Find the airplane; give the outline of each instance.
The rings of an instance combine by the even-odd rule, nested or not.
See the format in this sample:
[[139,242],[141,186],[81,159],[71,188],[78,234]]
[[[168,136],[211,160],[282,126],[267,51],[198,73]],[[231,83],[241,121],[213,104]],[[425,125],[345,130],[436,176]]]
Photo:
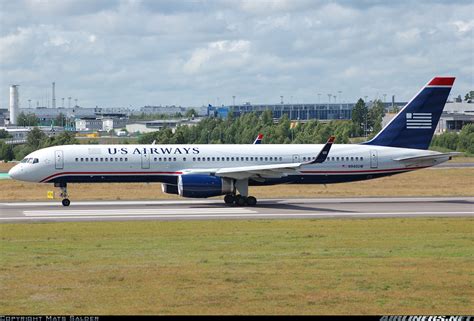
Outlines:
[[261,143],[263,139],[263,134],[259,133],[254,142],[252,143],[255,144],[261,144]]
[[458,153],[443,153],[427,150],[455,79],[454,77],[435,77],[424,86],[374,138],[360,144],[333,144],[335,137],[330,137],[326,144],[258,144],[236,145],[221,144],[199,145],[188,144],[180,145],[73,145],[53,146],[32,152],[9,171],[10,177],[16,180],[45,183],[51,183],[60,188],[63,207],[71,205],[66,187],[70,183],[153,182],[162,183],[162,192],[192,198],[205,198],[224,195],[224,204],[238,206],[255,206],[258,200],[249,194],[249,186],[283,184],[325,184],[358,181],[399,174],[433,166],[449,160]]

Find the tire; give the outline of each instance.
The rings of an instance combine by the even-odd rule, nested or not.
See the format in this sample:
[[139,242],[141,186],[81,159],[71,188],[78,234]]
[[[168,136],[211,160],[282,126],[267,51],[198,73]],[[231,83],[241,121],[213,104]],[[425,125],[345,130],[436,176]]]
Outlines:
[[247,197],[245,197],[241,196],[236,199],[236,204],[239,206],[246,206],[247,204]]
[[66,198],[62,200],[62,205],[66,207],[70,205],[70,200]]
[[250,195],[247,199],[247,204],[250,206],[255,206],[257,203],[257,199],[255,197],[251,196]]
[[227,194],[226,196],[225,194],[224,200],[225,204],[230,205],[232,205],[235,201],[235,197],[231,194]]

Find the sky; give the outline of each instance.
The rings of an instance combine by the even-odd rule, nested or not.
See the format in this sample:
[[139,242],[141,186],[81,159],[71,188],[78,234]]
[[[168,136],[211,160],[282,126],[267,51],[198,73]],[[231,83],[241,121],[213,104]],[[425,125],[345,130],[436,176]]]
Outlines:
[[359,98],[390,100],[394,94],[397,101],[407,101],[434,76],[456,76],[456,81],[451,95],[464,95],[474,87],[474,1],[368,0],[351,1],[277,0],[208,1],[142,0],[0,0],[0,108],[8,108],[10,84],[19,84],[20,107],[34,106],[51,104],[51,83],[55,81],[57,106],[61,106],[63,96],[67,108],[69,96],[82,107],[128,107],[137,108],[147,105],[174,105],[179,106],[228,105],[245,103],[280,103],[282,95],[284,103],[326,103],[331,93],[331,102],[354,102]]

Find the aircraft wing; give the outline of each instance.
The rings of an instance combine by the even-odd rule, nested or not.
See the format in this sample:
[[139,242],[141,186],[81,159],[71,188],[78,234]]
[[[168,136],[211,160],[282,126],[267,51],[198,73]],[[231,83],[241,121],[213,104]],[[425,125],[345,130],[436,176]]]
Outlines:
[[225,168],[182,171],[187,174],[207,173],[211,173],[212,175],[236,179],[255,178],[259,178],[282,177],[295,172],[302,166],[312,164],[324,162],[335,139],[334,137],[330,137],[327,142],[314,159],[307,162],[290,163],[282,164],[275,164],[257,165]]
[[443,153],[428,155],[421,156],[405,157],[393,159],[396,161],[405,162],[420,162],[438,160],[449,158],[450,160],[452,156],[454,156],[462,154],[463,153],[457,152],[450,152],[448,153]]

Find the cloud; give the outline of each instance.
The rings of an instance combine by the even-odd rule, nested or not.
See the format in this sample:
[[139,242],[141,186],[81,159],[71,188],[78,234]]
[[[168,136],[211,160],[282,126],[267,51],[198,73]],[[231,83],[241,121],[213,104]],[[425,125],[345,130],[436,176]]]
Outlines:
[[170,104],[199,106],[218,99],[222,103],[231,103],[234,94],[237,103],[249,101],[255,103],[278,102],[280,95],[302,102],[313,102],[329,93],[343,92],[337,100],[356,101],[358,97],[396,94],[397,99],[407,100],[434,75],[443,74],[458,76],[454,92],[463,93],[473,88],[474,21],[471,14],[474,10],[472,1],[361,1],[265,0],[261,1],[207,0],[171,1],[133,0],[76,1],[68,0],[25,0],[21,1],[1,1],[0,9],[0,107],[8,105],[8,84],[20,83],[21,99],[41,100],[47,94],[52,81],[56,82],[58,97],[77,97],[83,106],[134,106]]

